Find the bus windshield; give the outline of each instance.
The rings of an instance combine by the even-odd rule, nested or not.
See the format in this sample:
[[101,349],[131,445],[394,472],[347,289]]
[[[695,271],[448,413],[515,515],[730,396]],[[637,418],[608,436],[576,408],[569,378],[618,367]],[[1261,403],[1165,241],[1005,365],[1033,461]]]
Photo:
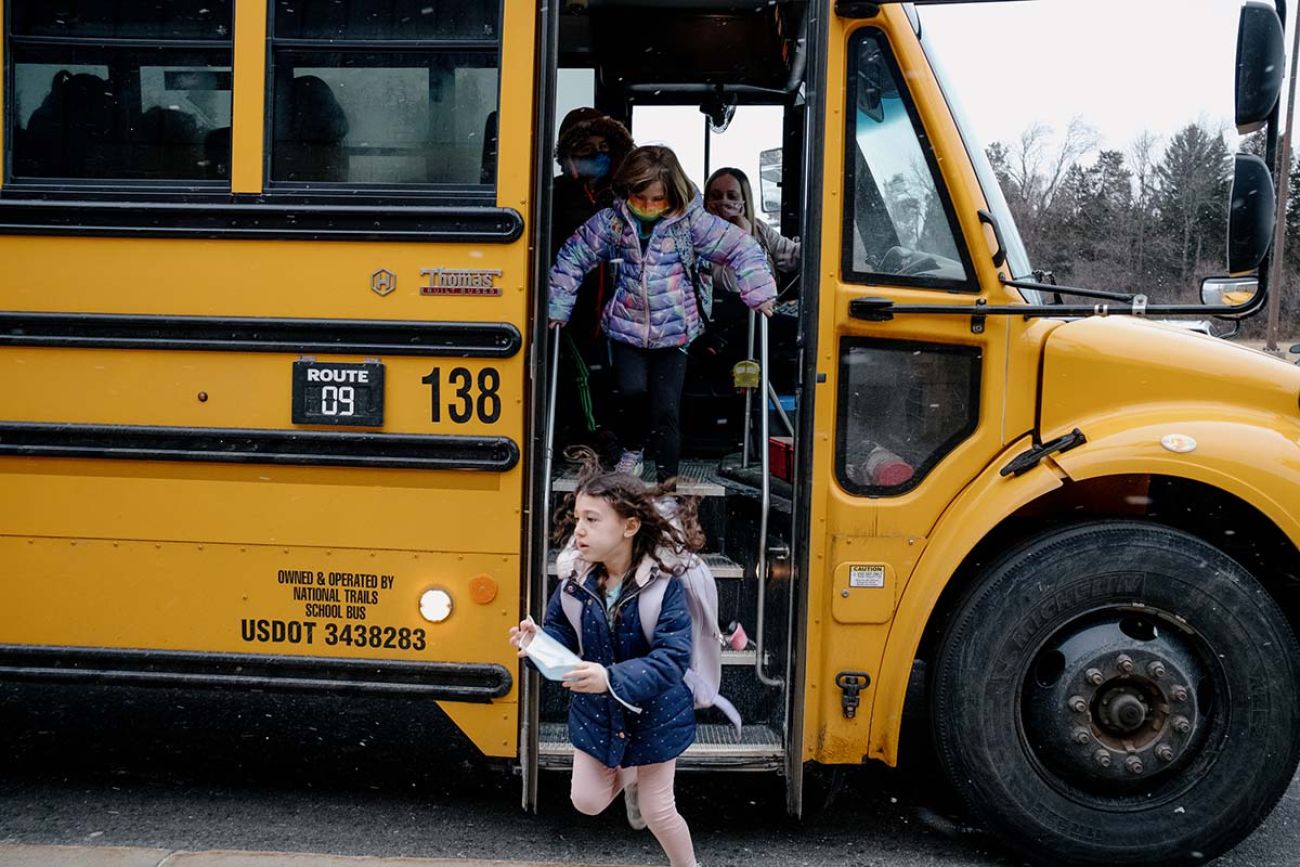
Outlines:
[[[988,205],[1000,229],[1006,249],[1007,261],[1013,277],[1020,278],[1028,277],[1032,271],[1030,260],[1000,185],[986,154],[985,148],[968,119],[957,88],[952,85],[936,52],[929,51],[925,38],[921,37],[921,44],[958,127]],[[1041,303],[1037,292],[1027,289],[1024,293],[1030,303]]]

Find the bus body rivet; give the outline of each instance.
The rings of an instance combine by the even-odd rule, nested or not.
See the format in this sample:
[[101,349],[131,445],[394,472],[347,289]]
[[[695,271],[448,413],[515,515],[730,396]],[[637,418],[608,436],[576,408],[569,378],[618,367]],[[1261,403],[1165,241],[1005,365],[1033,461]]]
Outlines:
[[208,395],[206,391],[202,391],[198,393],[197,398],[200,402],[206,402],[208,399]]

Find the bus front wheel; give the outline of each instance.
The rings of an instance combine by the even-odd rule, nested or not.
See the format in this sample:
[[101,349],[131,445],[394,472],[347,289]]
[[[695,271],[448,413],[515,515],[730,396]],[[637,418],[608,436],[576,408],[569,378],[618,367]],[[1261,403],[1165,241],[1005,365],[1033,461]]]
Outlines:
[[941,763],[970,810],[1008,843],[1041,863],[1093,865],[1170,865],[1202,862],[1230,848],[1259,825],[1287,788],[1300,758],[1300,647],[1276,602],[1247,570],[1206,542],[1175,529],[1135,522],[1100,522],[1051,531],[1006,554],[976,580],[947,626],[932,673],[932,720]]

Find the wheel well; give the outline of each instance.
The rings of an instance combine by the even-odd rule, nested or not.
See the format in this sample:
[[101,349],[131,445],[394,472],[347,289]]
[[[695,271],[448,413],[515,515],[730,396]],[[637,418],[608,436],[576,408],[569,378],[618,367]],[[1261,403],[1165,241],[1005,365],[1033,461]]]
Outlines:
[[[1252,573],[1276,600],[1295,633],[1300,636],[1300,550],[1273,522],[1246,501],[1213,486],[1181,478],[1155,475],[1122,475],[1071,482],[1021,508],[993,528],[966,557],[942,593],[928,623],[917,657],[928,664],[948,621],[981,571],[1005,551],[1049,530],[1092,520],[1122,518],[1149,521],[1186,531],[1231,556]],[[909,691],[908,704],[915,693]]]

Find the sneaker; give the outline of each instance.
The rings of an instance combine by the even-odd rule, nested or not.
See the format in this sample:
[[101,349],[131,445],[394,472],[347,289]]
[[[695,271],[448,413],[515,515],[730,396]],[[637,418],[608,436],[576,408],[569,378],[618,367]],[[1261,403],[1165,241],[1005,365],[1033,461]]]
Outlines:
[[634,451],[624,450],[621,455],[615,467],[616,472],[629,474],[639,478],[642,474],[644,469],[643,456],[643,451]]
[[639,788],[635,782],[626,786],[624,790],[624,797],[628,823],[635,830],[646,830],[647,824],[641,813],[639,805]]

